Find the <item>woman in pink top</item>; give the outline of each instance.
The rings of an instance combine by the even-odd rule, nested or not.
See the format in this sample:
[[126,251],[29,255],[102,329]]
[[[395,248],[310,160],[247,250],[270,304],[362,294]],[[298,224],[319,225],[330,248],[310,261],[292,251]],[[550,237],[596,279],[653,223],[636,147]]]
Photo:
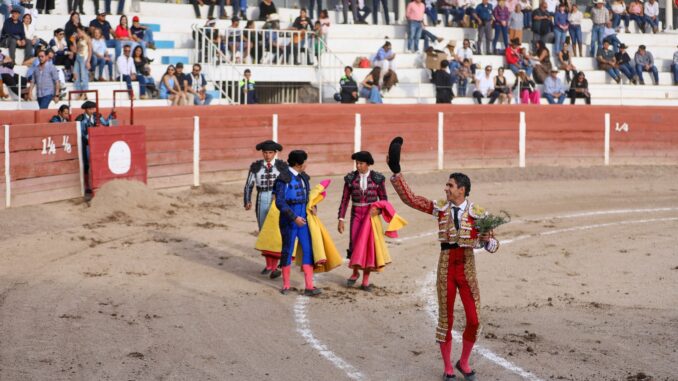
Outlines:
[[633,0],[628,6],[628,13],[630,20],[634,21],[641,32],[644,31],[644,22],[643,17],[644,19],[643,8],[642,3],[636,0]]
[[408,5],[406,11],[406,16],[408,23],[408,40],[407,47],[409,52],[418,52],[418,43],[421,37],[422,30],[425,11],[425,6],[421,0],[413,0]]

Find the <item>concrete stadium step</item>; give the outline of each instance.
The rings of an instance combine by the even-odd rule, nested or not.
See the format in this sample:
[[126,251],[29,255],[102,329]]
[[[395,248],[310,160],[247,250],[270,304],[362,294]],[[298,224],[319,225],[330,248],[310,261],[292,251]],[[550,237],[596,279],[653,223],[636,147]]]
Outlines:
[[167,65],[176,65],[177,63],[181,63],[185,65],[189,65],[189,57],[187,56],[162,56],[161,61],[162,64]]
[[175,42],[171,40],[156,40],[154,41],[155,45],[155,49],[174,49],[175,47]]

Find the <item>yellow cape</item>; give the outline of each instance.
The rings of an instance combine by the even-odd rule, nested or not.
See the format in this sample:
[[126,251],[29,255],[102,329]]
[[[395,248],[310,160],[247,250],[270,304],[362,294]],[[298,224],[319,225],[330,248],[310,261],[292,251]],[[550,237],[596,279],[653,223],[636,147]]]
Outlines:
[[282,239],[279,227],[279,219],[280,213],[276,206],[274,200],[271,205],[268,213],[260,231],[254,248],[260,251],[267,251],[276,253],[280,253],[282,250]]
[[[309,228],[311,239],[313,253],[314,267],[314,272],[327,272],[341,265],[343,261],[327,229],[317,215],[311,213],[311,210],[319,203],[325,199],[325,193],[326,185],[321,183],[312,188],[309,195],[309,201],[307,205],[307,223]],[[295,262],[301,266],[302,255],[297,255]],[[300,250],[299,246],[296,250]]]

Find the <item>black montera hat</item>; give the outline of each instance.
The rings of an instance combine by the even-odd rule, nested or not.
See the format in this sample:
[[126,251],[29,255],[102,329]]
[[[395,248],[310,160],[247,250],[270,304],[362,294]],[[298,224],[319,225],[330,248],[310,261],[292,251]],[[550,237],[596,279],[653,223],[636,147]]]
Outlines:
[[360,151],[353,154],[352,153],[351,159],[354,160],[364,162],[368,164],[368,165],[372,165],[374,164],[374,160],[370,152],[366,151]]
[[256,145],[256,150],[261,151],[282,151],[283,147],[279,144],[276,142],[272,140],[266,140]]
[[388,156],[388,163],[387,163],[389,167],[393,173],[400,173],[401,170],[400,165],[400,160],[401,148],[404,141],[402,137],[395,137],[391,142],[389,147]]
[[289,166],[294,167],[294,166],[302,164],[307,160],[308,156],[306,152],[302,150],[294,150],[289,153],[288,158],[288,162]]

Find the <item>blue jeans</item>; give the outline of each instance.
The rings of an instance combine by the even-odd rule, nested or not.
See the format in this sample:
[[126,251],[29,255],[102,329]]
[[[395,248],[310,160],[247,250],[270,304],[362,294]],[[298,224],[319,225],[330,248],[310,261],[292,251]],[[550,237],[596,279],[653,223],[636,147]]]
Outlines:
[[591,37],[591,49],[590,47],[591,56],[594,57],[599,47],[602,46],[604,27],[604,25],[593,25]]
[[38,97],[37,100],[38,104],[40,109],[46,109],[48,108],[51,101],[54,97],[54,94],[50,94],[42,97]]
[[108,40],[106,40],[106,44],[107,48],[114,48],[115,50],[115,58],[119,57],[121,54],[123,45],[124,46],[130,46],[132,50],[133,50],[136,45],[136,43],[128,40],[124,41],[112,39]]
[[520,69],[525,70],[527,76],[531,78],[533,70],[532,66],[528,65],[523,62],[524,63],[513,64],[509,64],[508,67],[516,76],[518,73]]
[[313,19],[314,17],[314,12],[315,6],[317,3],[317,19],[321,18],[320,17],[320,13],[322,9],[322,0],[309,0],[309,6],[308,8],[309,12],[308,14],[309,18]]
[[[658,17],[654,19],[648,16],[644,16],[644,23],[649,24],[651,25],[653,29],[657,29],[659,20]],[[642,31],[644,32],[644,28]]]
[[[123,13],[124,6],[125,0],[119,0],[117,10],[117,14],[122,15]],[[106,13],[110,14],[111,12],[111,0],[105,0],[105,9]]]
[[494,27],[494,36],[492,46],[493,44],[492,49],[495,55],[497,52],[496,46],[499,38],[500,33],[501,33],[504,44],[504,46],[505,50],[508,46],[508,26],[503,26],[499,24],[495,24]]
[[644,25],[645,25],[643,16],[637,15],[633,14],[635,15],[629,15],[631,20],[635,22],[639,30],[642,32],[644,31]]
[[378,19],[379,7],[380,1],[383,8],[384,18],[387,26],[390,22],[390,18],[388,8],[388,0],[376,0],[372,0],[373,9],[372,20],[373,18],[373,23],[374,25],[378,24]]
[[644,71],[651,72],[655,83],[658,83],[658,71],[656,66],[652,65],[650,69],[646,70],[644,69],[643,65],[636,65],[636,73],[638,76],[640,84],[644,84],[643,75],[642,75]]
[[553,50],[555,55],[557,55],[562,49],[563,45],[565,42],[568,31],[565,31],[560,28],[556,26],[554,26],[554,46]]
[[468,79],[466,78],[460,78],[458,84],[458,96],[463,97],[465,97],[467,92]]
[[621,23],[622,19],[624,21],[624,25],[627,30],[630,22],[630,18],[628,14],[617,14],[613,13],[612,18],[612,28],[616,29]]
[[581,25],[570,25],[569,29],[569,33],[571,38],[571,45],[573,46],[576,44],[581,45],[582,43],[582,34]]
[[[233,0],[232,4],[233,12],[233,16],[239,15],[239,13],[246,13],[247,9],[247,0]],[[310,15],[308,16],[312,18],[312,14],[308,14]]]
[[[545,93],[544,96],[547,100],[549,104],[554,104],[556,103],[555,99],[552,94]],[[567,94],[563,93],[558,97],[557,104],[563,104]]]
[[422,29],[422,21],[414,21],[408,20],[408,45],[407,47],[409,51],[418,51],[418,42],[421,37]]
[[621,43],[621,42],[617,37],[616,35],[612,35],[605,37],[603,41],[607,41],[612,45],[613,49],[614,52],[617,53],[619,52],[619,47]]
[[464,10],[463,9],[455,8],[443,8],[439,10],[439,12],[443,13],[445,26],[446,26],[450,25],[449,18],[451,15],[452,17],[452,21],[455,22],[460,22],[463,18],[464,14]]
[[[205,93],[205,98],[204,102],[201,103],[200,98],[197,96],[194,97],[194,105],[209,105],[213,99],[213,97],[211,94],[207,93]],[[263,225],[263,220],[261,222]]]
[[613,79],[621,78],[620,75],[621,75],[619,70],[615,68],[610,68],[605,70]]
[[425,13],[429,19],[431,27],[432,25],[434,28],[437,24],[438,16],[438,12],[435,6],[431,6],[433,7],[427,8],[425,9]]
[[429,41],[434,43],[437,41],[437,37],[427,30],[422,28],[421,33],[421,37],[424,41],[424,50],[428,49],[429,45]]
[[678,85],[678,65],[676,64],[672,64],[671,66],[672,74],[673,72],[674,81],[674,85]]
[[[136,77],[139,83],[140,93],[141,96],[144,96],[146,92],[146,82],[145,77],[138,75]],[[122,75],[122,79],[126,82],[128,90],[132,90],[132,80],[130,75]]]
[[366,98],[367,102],[368,103],[372,103],[379,104],[383,103],[379,89],[377,86],[372,86],[372,88],[363,87],[360,91],[360,96]]
[[89,77],[89,73],[86,66],[85,58],[77,54],[74,66],[73,71],[77,76],[77,77],[74,83],[75,90],[88,90]]
[[96,72],[97,67],[98,69],[98,76],[99,78],[103,77],[103,73],[104,67],[108,67],[109,79],[113,79],[113,69],[112,60],[106,61],[104,57],[100,58],[93,54],[92,57],[92,62],[91,64],[92,70]]
[[524,25],[524,29],[528,29],[531,28],[532,22],[532,11],[530,10],[523,10],[522,13],[523,13]]
[[619,69],[629,80],[633,80],[633,78],[636,74],[635,75],[635,70],[631,64],[632,63],[628,63],[624,64],[619,64]]

